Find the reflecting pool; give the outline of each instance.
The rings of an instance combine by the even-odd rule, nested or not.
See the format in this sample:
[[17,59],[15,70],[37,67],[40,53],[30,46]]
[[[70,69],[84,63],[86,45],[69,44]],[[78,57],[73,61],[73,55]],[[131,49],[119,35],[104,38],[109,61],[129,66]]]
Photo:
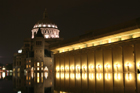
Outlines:
[[[138,85],[140,81],[140,74],[132,73],[134,72],[128,73],[96,73],[88,72],[90,73],[82,72],[58,72],[52,73],[54,72],[38,72],[20,73],[12,73],[0,72],[0,93],[119,93],[139,93],[139,90],[135,91],[136,87],[132,87],[135,86],[140,87]],[[137,76],[137,85],[135,85],[135,76]]]

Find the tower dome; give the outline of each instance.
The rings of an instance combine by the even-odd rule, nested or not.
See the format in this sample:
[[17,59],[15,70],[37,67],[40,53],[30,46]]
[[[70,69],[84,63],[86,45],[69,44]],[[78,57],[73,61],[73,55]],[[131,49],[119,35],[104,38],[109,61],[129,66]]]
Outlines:
[[57,25],[52,22],[48,17],[46,9],[45,10],[43,14],[43,19],[38,21],[34,26],[31,32],[32,32],[32,38],[34,38],[34,33],[38,33],[37,32],[40,27],[41,31],[42,35],[43,33],[44,38],[59,38],[59,31]]

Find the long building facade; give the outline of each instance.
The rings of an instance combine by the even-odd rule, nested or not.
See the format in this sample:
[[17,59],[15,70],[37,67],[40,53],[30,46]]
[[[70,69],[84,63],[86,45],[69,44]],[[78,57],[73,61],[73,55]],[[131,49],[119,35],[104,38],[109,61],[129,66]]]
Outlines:
[[[140,91],[140,75],[139,71],[140,67],[140,30],[139,28],[140,26],[138,19],[133,22],[125,24],[122,24],[118,26],[117,30],[114,30],[114,28],[108,30],[113,30],[113,32],[106,34],[94,36],[94,34],[89,33],[74,39],[57,44],[51,46],[51,51],[55,52],[54,53],[54,70],[56,71],[55,76],[55,84],[56,93],[70,92],[79,93],[133,93],[139,93]],[[107,30],[107,29],[103,29],[102,32]]]

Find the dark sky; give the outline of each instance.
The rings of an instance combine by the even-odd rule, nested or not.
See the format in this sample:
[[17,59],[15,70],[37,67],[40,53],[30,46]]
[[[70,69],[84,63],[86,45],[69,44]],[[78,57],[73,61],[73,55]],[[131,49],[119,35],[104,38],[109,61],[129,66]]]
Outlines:
[[58,27],[60,31],[60,37],[67,39],[83,34],[86,31],[102,28],[114,25],[123,22],[140,17],[140,0],[1,0],[0,5],[0,63],[12,63],[13,61],[12,57],[15,52],[22,47],[24,38],[28,38],[31,37],[31,30],[35,23],[42,18],[45,8],[47,8],[48,13],[49,17]]

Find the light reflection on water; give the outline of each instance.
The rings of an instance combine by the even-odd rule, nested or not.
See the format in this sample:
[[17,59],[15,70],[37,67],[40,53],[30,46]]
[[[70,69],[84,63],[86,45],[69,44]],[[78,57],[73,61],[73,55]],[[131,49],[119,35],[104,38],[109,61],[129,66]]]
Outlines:
[[5,79],[6,76],[12,76],[12,73],[10,72],[0,72],[0,79]]
[[[47,72],[30,72],[25,74],[23,73],[13,73],[13,81],[15,88],[15,90],[16,92],[21,91],[21,93],[52,93],[53,89],[53,73],[49,72],[51,73]],[[20,74],[20,78],[19,76]]]
[[[17,91],[21,91],[23,93],[36,93],[40,92],[45,93],[45,91],[50,91],[50,93],[69,93],[67,92],[76,93],[81,93],[79,92],[86,93],[91,92],[91,93],[107,91],[114,91],[117,89],[119,89],[119,91],[124,91],[124,83],[130,85],[130,86],[132,85],[133,87],[133,82],[135,82],[134,78],[136,74],[132,73],[95,73],[89,72],[91,73],[86,73],[70,72],[72,73],[66,72],[58,72],[54,73],[44,72],[38,72],[34,73],[32,72],[24,74],[25,73],[9,73],[3,72],[1,73],[0,74],[0,79],[4,79],[9,76],[13,76],[13,79],[14,89],[17,93]],[[140,74],[137,74],[137,82],[140,82]],[[125,79],[125,83],[124,81]],[[127,90],[127,87],[126,88]]]
[[[116,91],[119,91],[123,93],[125,91],[127,91],[126,93],[129,91],[131,91],[131,93],[135,92],[135,87],[132,86],[135,86],[136,80],[134,79],[135,77],[135,73],[131,72],[132,73],[117,73],[119,72],[113,73],[104,73],[96,72],[98,73],[88,72],[90,73],[85,72],[81,73],[75,72],[76,73],[68,72],[57,72],[55,73],[54,82],[54,91],[57,93],[69,93],[67,92],[74,93],[96,93],[94,92],[98,93],[103,92],[108,93],[112,93]],[[137,82],[140,82],[140,74],[137,74]],[[124,89],[125,86],[125,90]]]

